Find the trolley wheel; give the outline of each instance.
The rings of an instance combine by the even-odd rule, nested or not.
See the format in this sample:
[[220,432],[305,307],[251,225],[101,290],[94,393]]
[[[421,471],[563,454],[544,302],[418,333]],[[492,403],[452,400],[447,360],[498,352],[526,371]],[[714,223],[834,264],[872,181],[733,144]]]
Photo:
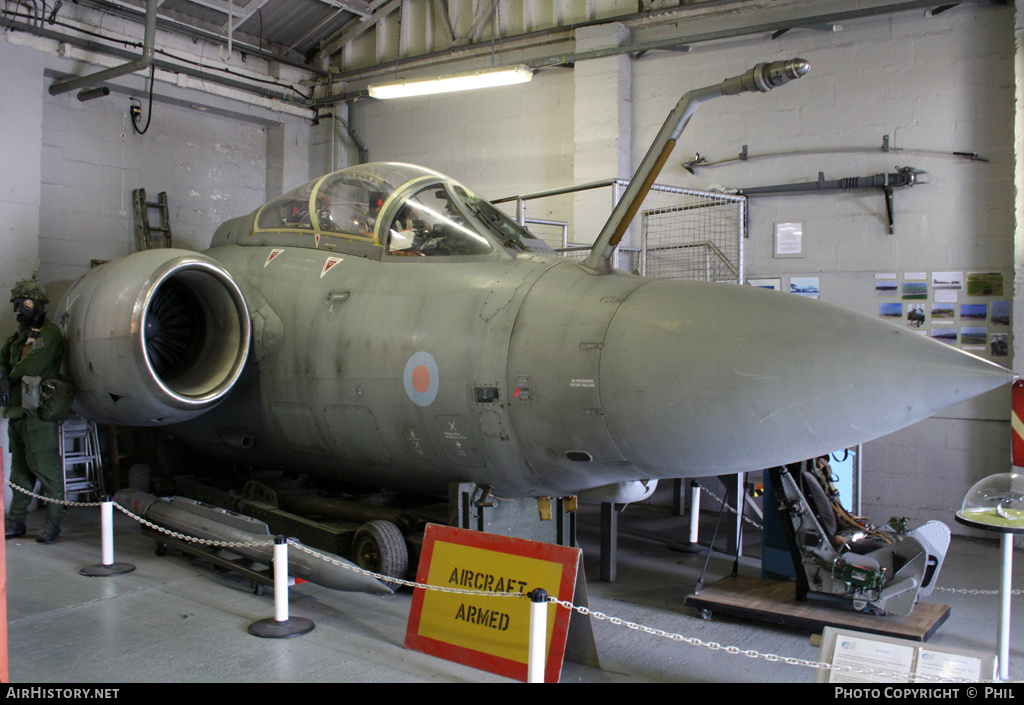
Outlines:
[[711,620],[713,616],[712,611],[707,609],[701,609],[701,617],[706,621]]
[[155,547],[155,552],[158,557],[162,557],[162,556],[166,555],[168,549],[167,548],[166,544],[158,543]]
[[251,580],[250,583],[252,589],[253,595],[260,596],[264,594],[264,585],[256,580]]
[[[369,571],[391,577],[405,579],[408,569],[408,551],[404,537],[399,529],[394,523],[384,520],[375,520],[362,525],[356,532],[353,543],[353,559],[358,566]],[[397,587],[393,583],[389,587]]]

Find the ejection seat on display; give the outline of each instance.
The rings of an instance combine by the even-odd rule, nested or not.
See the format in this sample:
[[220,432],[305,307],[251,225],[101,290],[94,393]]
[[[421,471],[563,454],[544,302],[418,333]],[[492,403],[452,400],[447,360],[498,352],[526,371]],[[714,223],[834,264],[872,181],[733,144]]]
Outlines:
[[939,521],[930,521],[911,531],[905,529],[905,520],[891,519],[888,525],[877,528],[865,519],[853,516],[843,508],[831,479],[831,470],[825,457],[797,465],[780,467],[770,471],[773,488],[795,568],[797,601],[806,601],[810,592],[851,601],[854,610],[879,615],[908,615],[916,604],[933,590],[950,541],[950,529]]

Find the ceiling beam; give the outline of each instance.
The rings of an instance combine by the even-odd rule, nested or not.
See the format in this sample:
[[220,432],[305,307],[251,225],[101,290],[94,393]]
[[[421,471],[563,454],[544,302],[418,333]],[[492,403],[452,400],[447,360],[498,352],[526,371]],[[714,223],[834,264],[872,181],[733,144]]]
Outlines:
[[331,56],[346,45],[372,28],[392,12],[400,7],[404,0],[386,0],[383,4],[379,4],[373,10],[369,17],[363,17],[349,22],[337,32],[323,41],[317,53],[318,56]]
[[436,13],[441,19],[441,24],[446,36],[449,47],[455,43],[455,35],[448,9],[446,0],[433,0]]
[[370,3],[364,0],[318,0],[331,7],[338,9],[345,10],[364,18],[371,16],[371,8]]

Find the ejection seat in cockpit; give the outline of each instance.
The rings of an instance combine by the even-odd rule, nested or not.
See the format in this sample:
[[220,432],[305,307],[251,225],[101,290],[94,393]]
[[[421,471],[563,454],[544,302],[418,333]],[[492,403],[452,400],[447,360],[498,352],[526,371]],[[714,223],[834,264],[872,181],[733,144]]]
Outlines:
[[805,601],[811,592],[849,600],[855,610],[876,614],[908,615],[918,601],[934,588],[950,539],[950,529],[939,521],[930,521],[911,531],[906,531],[905,520],[893,520],[878,529],[865,519],[853,516],[841,506],[826,457],[802,464],[777,468],[769,471],[795,568],[797,600]]

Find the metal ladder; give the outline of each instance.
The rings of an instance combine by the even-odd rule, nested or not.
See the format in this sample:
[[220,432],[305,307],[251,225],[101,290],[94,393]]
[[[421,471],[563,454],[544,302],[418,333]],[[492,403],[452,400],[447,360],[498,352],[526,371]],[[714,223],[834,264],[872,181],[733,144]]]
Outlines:
[[68,501],[80,494],[94,494],[97,501],[105,495],[105,489],[102,470],[97,430],[94,422],[83,419],[72,413],[60,426],[60,451],[63,463],[64,483],[64,500]]
[[[172,237],[169,216],[168,201],[166,192],[159,192],[157,202],[148,202],[145,189],[134,189],[132,195],[137,248],[139,251],[153,249],[154,243],[153,233],[162,234],[164,241],[162,246],[168,248],[172,247]],[[159,211],[160,219],[160,225],[156,227],[150,225],[149,214],[150,209],[155,209]]]

